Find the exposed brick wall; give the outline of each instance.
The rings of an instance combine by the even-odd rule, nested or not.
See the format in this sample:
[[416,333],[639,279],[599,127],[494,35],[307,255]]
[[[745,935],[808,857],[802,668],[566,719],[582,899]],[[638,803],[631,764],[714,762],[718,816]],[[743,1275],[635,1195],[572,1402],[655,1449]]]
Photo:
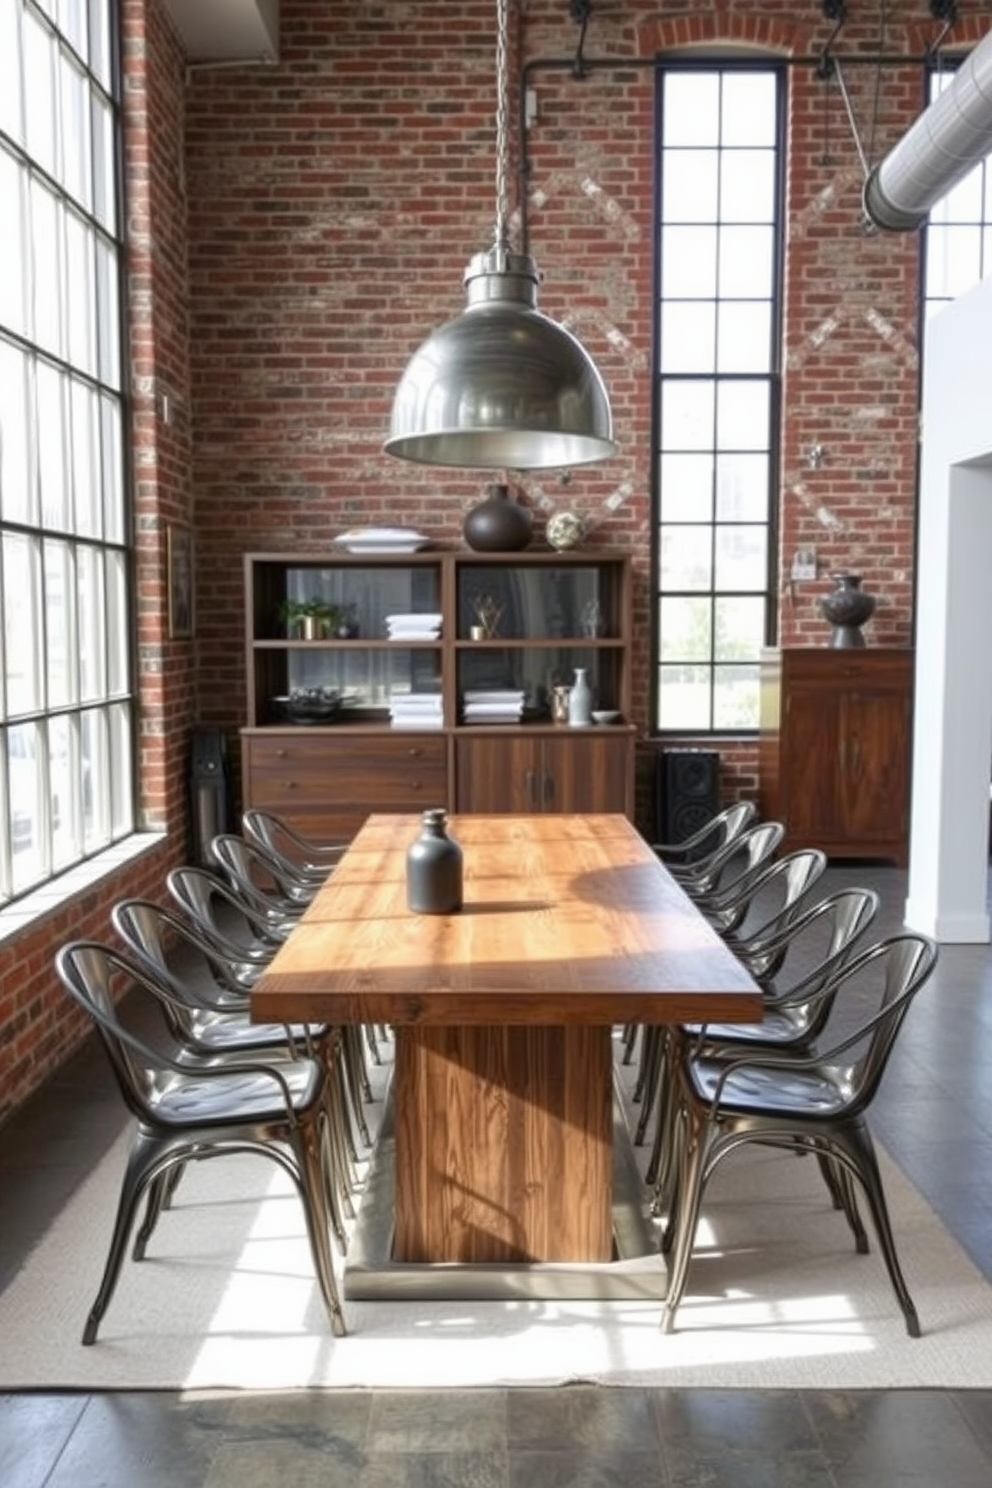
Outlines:
[[[235,729],[244,707],[241,648],[229,644],[231,615],[240,613],[241,550],[319,548],[355,520],[405,522],[457,543],[464,511],[480,494],[487,476],[404,466],[381,453],[393,389],[408,355],[433,326],[462,309],[462,268],[491,239],[494,210],[493,3],[420,4],[415,27],[402,5],[329,7],[310,0],[283,0],[279,66],[198,72],[189,85],[187,120],[195,476],[201,591],[212,599],[201,628],[200,695],[204,717]],[[918,235],[868,234],[862,229],[860,160],[840,91],[806,64],[790,68],[784,397],[779,525],[780,635],[784,642],[822,643],[826,629],[815,604],[834,568],[856,568],[879,601],[869,638],[878,643],[911,642],[916,469]],[[669,48],[726,42],[814,62],[832,30],[816,6],[736,0],[659,7],[651,0],[595,8],[583,55],[594,64],[580,80],[572,74],[578,30],[558,0],[528,0],[516,48],[529,62],[538,118],[526,141],[528,242],[544,275],[540,307],[577,330],[596,358],[610,390],[621,454],[602,467],[523,478],[523,491],[541,514],[567,503],[588,516],[595,542],[630,549],[635,555],[638,722],[648,723],[653,87],[651,57]],[[922,108],[922,53],[935,32],[925,0],[915,0],[890,14],[882,37],[876,10],[854,8],[836,44],[862,143],[877,160]],[[755,777],[755,746],[745,741],[723,748],[729,790],[746,789]],[[787,573],[797,545],[817,547],[821,579],[790,587]],[[955,36],[966,46],[986,29],[978,5],[963,8]],[[806,453],[815,443],[824,449],[820,468],[810,469]],[[880,48],[901,64],[863,65]]]

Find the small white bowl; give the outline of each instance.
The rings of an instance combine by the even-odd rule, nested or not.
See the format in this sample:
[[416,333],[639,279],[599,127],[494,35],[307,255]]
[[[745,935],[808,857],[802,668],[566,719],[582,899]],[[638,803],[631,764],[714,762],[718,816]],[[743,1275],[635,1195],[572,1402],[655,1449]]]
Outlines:
[[598,725],[606,725],[614,723],[619,720],[621,716],[619,710],[594,710],[591,714],[593,722]]

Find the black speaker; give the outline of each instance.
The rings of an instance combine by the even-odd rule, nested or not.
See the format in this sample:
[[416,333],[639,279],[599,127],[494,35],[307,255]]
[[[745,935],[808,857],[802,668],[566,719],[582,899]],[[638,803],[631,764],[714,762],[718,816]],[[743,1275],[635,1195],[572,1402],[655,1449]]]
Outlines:
[[716,751],[697,749],[665,749],[657,756],[656,799],[656,841],[674,843],[683,841],[704,826],[719,810],[719,755]]
[[230,806],[226,736],[221,729],[206,726],[193,729],[190,757],[190,798],[192,849],[195,861],[204,865],[210,865],[209,842],[213,836],[230,830]]

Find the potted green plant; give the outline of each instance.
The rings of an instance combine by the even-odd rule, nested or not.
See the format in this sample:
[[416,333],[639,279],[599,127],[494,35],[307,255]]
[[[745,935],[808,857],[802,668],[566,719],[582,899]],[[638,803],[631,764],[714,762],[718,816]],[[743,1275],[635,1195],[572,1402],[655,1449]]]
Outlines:
[[315,598],[300,600],[286,598],[280,603],[279,612],[290,636],[309,640],[320,639],[334,633],[338,622],[339,607],[323,600]]

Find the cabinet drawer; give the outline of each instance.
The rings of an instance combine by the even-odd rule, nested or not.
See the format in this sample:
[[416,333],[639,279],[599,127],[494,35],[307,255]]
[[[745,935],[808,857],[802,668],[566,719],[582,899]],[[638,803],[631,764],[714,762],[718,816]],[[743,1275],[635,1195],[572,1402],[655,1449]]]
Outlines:
[[447,780],[444,739],[417,735],[395,739],[378,736],[304,737],[281,736],[249,739],[246,746],[246,789],[252,805],[273,808],[291,801],[320,802],[328,799],[366,804],[371,809],[418,808],[423,804],[446,804]]

